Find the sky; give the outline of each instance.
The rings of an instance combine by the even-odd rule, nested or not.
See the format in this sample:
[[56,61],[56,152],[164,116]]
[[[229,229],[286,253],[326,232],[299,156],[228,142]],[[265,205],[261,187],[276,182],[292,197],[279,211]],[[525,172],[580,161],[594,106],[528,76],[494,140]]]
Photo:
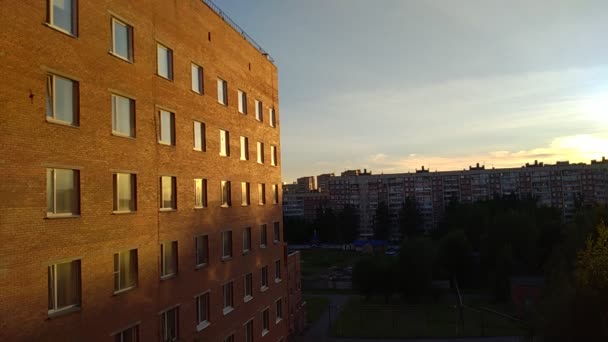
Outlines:
[[424,165],[433,171],[459,170],[479,162],[487,167],[517,167],[536,160],[551,164],[557,161],[586,162],[608,154],[608,1],[562,0],[465,0],[442,1],[375,0],[213,0],[272,56],[279,71],[279,113],[281,128],[281,161],[284,182],[293,182],[297,177],[365,168],[376,174],[414,171]]

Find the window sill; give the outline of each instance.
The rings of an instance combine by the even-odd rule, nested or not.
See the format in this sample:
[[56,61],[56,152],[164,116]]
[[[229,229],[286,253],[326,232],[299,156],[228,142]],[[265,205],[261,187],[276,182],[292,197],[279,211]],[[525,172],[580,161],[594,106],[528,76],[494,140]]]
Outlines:
[[260,292],[264,292],[268,290],[270,288],[267,286],[263,286],[260,288]]
[[264,336],[268,334],[269,332],[269,330],[267,329],[263,329],[261,335]]
[[79,127],[79,126],[72,123],[51,118],[47,116],[46,119],[47,122],[64,126],[78,129]]
[[175,144],[171,143],[164,142],[162,141],[158,141],[158,144],[161,145],[171,147],[175,147]]
[[242,254],[245,255],[247,255],[251,253],[251,250],[249,249],[245,250],[243,250]]
[[280,240],[273,240],[273,243],[276,244],[280,243]]
[[227,106],[227,103],[222,103],[224,102],[217,101],[217,103],[223,106]]
[[56,26],[51,23],[47,22],[45,22],[44,25],[61,33],[73,38],[77,39],[78,37],[74,34],[60,27]]
[[159,74],[157,73],[159,72],[155,73],[157,76],[165,80],[172,82],[174,82],[173,78],[169,78]]
[[133,64],[133,61],[130,59],[126,57],[120,55],[110,50],[108,52],[109,56],[110,55],[121,60],[130,64]]
[[197,148],[193,147],[193,151],[202,152],[204,152],[202,148]]
[[243,300],[244,300],[245,303],[250,301],[254,298],[252,297],[254,296],[248,295],[246,296],[245,296]]
[[160,277],[161,282],[162,281],[171,279],[176,277],[177,275],[175,272],[174,274],[166,275]]
[[49,219],[53,219],[70,218],[80,218],[80,214],[57,214],[47,213],[46,218]]
[[232,258],[232,256],[222,256],[221,259],[221,261],[225,262],[226,261],[230,261]]
[[248,207],[251,205],[249,204],[241,204],[242,207]]
[[274,281],[276,283],[280,283],[282,280],[282,278],[275,278]]
[[174,208],[173,208],[161,208],[160,207],[159,212],[174,212],[178,210]]
[[282,320],[282,318],[276,318],[275,320],[275,324],[279,324]]
[[130,214],[134,214],[137,212],[135,211],[113,211],[112,214],[115,215],[121,215]]
[[199,332],[203,330],[209,326],[211,326],[210,325],[209,321],[205,321],[198,323],[196,327],[197,332]]
[[241,158],[240,161],[249,161],[249,159],[245,159]]
[[232,312],[233,310],[234,312],[234,307],[230,306],[231,307],[224,307],[222,312],[224,316],[225,316]]
[[219,207],[224,208],[229,208],[232,206],[230,205],[226,205],[224,204]]
[[267,245],[266,244],[262,244],[261,243],[260,248],[264,248],[263,249],[267,247]]
[[137,285],[135,285],[127,288],[114,291],[113,294],[115,296],[128,292],[137,288]]
[[48,319],[52,319],[72,313],[81,311],[81,307],[78,305],[73,305],[73,306],[51,311],[48,312]]
[[128,139],[135,140],[135,137],[127,134],[119,133],[121,132],[112,131],[112,136],[114,136]]
[[208,265],[208,263],[205,263],[201,264],[195,265],[195,270],[198,270],[204,268]]

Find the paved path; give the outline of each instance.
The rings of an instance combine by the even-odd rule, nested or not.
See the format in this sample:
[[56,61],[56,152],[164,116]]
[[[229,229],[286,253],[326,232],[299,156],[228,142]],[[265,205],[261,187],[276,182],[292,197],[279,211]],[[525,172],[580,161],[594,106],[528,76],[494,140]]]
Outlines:
[[327,309],[313,325],[305,332],[304,336],[295,336],[295,342],[315,342],[319,341],[326,342],[521,342],[520,337],[489,337],[467,338],[422,339],[374,339],[342,338],[333,338],[329,336],[330,319],[332,323],[337,319],[338,315],[337,310],[340,310],[348,300],[350,296],[348,295],[326,294],[328,295],[305,295],[308,297],[325,297],[329,299],[329,304],[332,308],[330,318],[330,313]]

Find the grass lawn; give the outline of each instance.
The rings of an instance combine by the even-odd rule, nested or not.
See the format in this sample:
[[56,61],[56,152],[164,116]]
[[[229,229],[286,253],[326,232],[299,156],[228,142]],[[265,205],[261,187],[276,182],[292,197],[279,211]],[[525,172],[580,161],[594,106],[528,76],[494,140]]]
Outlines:
[[330,267],[335,266],[341,268],[349,266],[354,266],[357,260],[361,258],[363,254],[353,251],[332,250],[326,249],[314,249],[310,250],[304,250],[300,251],[301,255],[301,272],[303,277],[309,277],[318,275],[327,272]]
[[[410,305],[380,304],[383,302],[366,301],[358,297],[353,297],[344,307],[340,316],[333,326],[333,335],[343,337],[382,338],[446,337],[452,337],[459,336],[458,321],[459,319],[458,312],[454,306],[443,304],[422,304]],[[523,335],[523,329],[520,323],[511,321],[502,317],[490,314],[481,314],[472,310],[464,309],[464,331],[460,336],[482,336],[482,321],[485,336]]]
[[305,297],[303,298],[306,303],[307,319],[308,324],[311,324],[315,322],[320,318],[322,313],[327,310],[329,302],[328,298],[322,297]]

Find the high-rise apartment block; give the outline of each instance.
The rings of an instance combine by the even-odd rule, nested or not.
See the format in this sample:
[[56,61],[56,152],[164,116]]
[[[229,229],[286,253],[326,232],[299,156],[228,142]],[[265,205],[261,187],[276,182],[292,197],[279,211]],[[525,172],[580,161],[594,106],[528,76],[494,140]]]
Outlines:
[[0,116],[0,197],[0,341],[282,341],[288,337],[288,309],[300,303],[291,303],[285,276],[300,277],[288,268],[286,247],[282,240],[281,175],[277,69],[269,55],[209,1],[193,0],[95,1],[73,0],[22,1],[8,0],[2,3],[0,54],[0,100],[3,112]]
[[[423,220],[425,230],[433,229],[442,217],[446,208],[451,202],[470,203],[504,195],[515,195],[521,198],[530,197],[536,198],[538,204],[558,208],[565,219],[570,219],[579,205],[608,204],[608,160],[604,158],[598,161],[594,160],[589,164],[571,164],[563,161],[550,166],[537,162],[518,168],[488,169],[478,164],[461,171],[431,172],[423,167],[415,172],[407,173],[372,175],[371,172],[356,170],[345,171],[339,176],[324,177],[328,188],[318,193],[327,193],[328,199],[324,205],[335,210],[341,210],[348,204],[358,209],[359,219],[359,232],[362,237],[374,236],[375,216],[379,203],[385,202],[389,209],[392,227],[392,236],[397,238],[399,234],[399,212],[407,198],[414,201]],[[290,208],[292,213],[299,213],[304,216],[304,199],[315,193],[300,194],[301,202],[294,202]]]

